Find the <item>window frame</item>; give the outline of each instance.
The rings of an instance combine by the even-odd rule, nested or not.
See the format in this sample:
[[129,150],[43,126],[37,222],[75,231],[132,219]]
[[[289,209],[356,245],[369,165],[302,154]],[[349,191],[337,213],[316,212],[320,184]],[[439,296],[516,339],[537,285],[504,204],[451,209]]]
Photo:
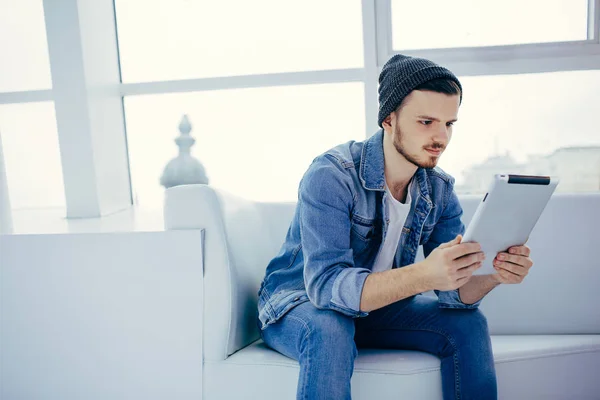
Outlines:
[[[62,1],[44,0],[44,8],[52,74],[52,89],[15,92],[0,92],[0,104],[52,101],[61,112],[56,114],[67,205],[66,216],[80,218],[101,216],[120,208],[127,209],[133,205],[132,188],[128,160],[120,161],[118,169],[118,182],[113,183],[99,180],[97,168],[114,167],[113,158],[123,160],[123,153],[127,153],[127,136],[124,124],[123,96],[277,86],[353,82],[364,83],[365,139],[377,131],[378,89],[378,77],[382,67],[389,58],[401,51],[393,51],[392,44],[391,0],[361,0],[364,65],[360,68],[234,76],[122,84],[118,59],[118,40],[113,0],[66,0]],[[428,58],[446,66],[459,76],[514,74],[600,69],[600,0],[588,0],[588,39],[584,41],[441,49],[407,50],[403,54]],[[89,152],[89,144],[97,146],[98,122],[88,112],[84,115],[70,104],[82,99],[91,110],[113,120],[111,138],[117,145],[94,154],[94,163],[79,169],[80,153]],[[62,52],[64,31],[69,31],[71,41],[81,44],[72,52]],[[107,198],[113,198],[116,192],[119,198],[109,209],[102,206]],[[104,108],[105,102],[95,97],[101,92],[104,100],[108,99],[114,104],[108,109]],[[82,196],[80,184],[85,182],[89,190]],[[86,139],[73,142],[74,133]],[[79,127],[73,130],[72,121],[77,121]],[[73,66],[82,73],[72,74]],[[61,128],[70,125],[70,131]]]
[[396,54],[402,54],[430,59],[442,64],[452,70],[455,74],[464,76],[534,73],[596,69],[600,69],[600,0],[588,0],[588,13],[587,40],[562,42],[536,43],[490,46],[442,48],[411,50],[393,50],[392,21],[392,0],[375,0],[376,2],[378,64],[381,68],[389,58]]

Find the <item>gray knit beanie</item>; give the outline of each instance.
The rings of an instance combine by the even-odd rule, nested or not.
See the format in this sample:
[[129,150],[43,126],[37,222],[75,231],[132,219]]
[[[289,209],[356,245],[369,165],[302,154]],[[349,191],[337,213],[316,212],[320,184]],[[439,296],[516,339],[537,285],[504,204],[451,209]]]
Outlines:
[[462,87],[458,79],[452,72],[445,68],[440,66],[429,60],[396,54],[385,64],[379,77],[379,102],[378,125],[382,128],[382,122],[389,115],[396,110],[406,96],[417,87],[422,84],[433,79],[444,78],[452,80],[458,85],[461,90],[461,101],[462,99]]

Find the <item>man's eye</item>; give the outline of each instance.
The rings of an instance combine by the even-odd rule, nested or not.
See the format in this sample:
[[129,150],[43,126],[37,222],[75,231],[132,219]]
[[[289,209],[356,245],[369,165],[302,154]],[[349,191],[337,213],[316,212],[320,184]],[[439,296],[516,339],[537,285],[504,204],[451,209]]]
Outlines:
[[421,124],[425,125],[429,125],[433,122],[430,120],[422,120],[418,122],[422,123]]
[[449,122],[445,125],[449,126],[453,126],[454,124],[454,122]]

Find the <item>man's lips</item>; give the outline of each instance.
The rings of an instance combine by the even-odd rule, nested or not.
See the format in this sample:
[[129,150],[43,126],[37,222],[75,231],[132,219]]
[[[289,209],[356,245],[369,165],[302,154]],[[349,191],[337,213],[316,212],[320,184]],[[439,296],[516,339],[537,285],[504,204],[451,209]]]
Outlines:
[[426,152],[427,151],[431,154],[436,156],[441,154],[442,150],[443,149],[436,149],[426,148]]

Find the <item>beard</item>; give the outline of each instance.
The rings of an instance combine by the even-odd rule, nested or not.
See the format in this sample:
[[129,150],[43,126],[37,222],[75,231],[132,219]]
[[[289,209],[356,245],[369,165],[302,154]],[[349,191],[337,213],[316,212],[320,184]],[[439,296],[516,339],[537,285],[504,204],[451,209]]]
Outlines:
[[[434,156],[426,155],[422,155],[414,153],[410,153],[407,149],[404,140],[402,132],[398,124],[394,133],[393,140],[393,144],[398,153],[402,155],[405,159],[414,165],[421,168],[433,168],[437,165],[439,158]],[[433,143],[427,147],[427,148],[444,150],[444,146],[438,143]],[[422,150],[425,151],[425,146]]]

